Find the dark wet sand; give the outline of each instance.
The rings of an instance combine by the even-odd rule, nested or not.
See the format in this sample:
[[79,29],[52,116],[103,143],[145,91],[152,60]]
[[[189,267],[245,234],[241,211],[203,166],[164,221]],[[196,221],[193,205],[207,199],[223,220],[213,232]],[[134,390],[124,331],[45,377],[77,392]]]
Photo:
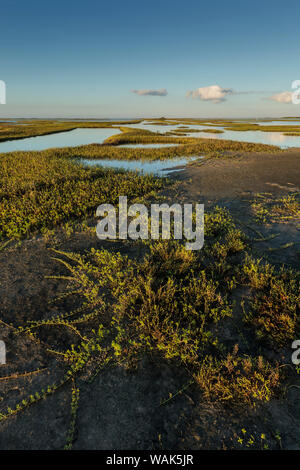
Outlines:
[[[274,254],[268,253],[269,261],[278,265],[285,264],[298,270],[300,261],[298,220],[292,220],[287,224],[276,223],[268,224],[260,224],[255,221],[255,215],[251,208],[256,193],[269,193],[276,197],[282,197],[290,194],[294,194],[300,191],[300,149],[289,149],[289,150],[272,154],[268,153],[250,153],[237,156],[230,155],[220,158],[208,158],[185,167],[173,174],[176,179],[180,181],[180,186],[176,193],[168,194],[170,202],[177,202],[178,198],[187,203],[194,202],[204,203],[206,211],[216,205],[227,208],[249,237],[253,236],[253,229],[257,230],[267,238],[275,234],[275,238],[265,243],[261,243],[257,249],[259,256],[264,256],[264,250],[275,249]],[[281,250],[280,247],[288,243],[292,243],[288,249]]]
[[176,177],[183,181],[191,178],[193,180],[188,184],[189,188],[190,196],[201,196],[205,198],[216,199],[230,198],[247,193],[252,194],[260,192],[266,192],[274,194],[279,194],[291,191],[300,191],[300,149],[289,149],[291,150],[273,154],[266,153],[254,154],[245,154],[241,156],[216,159],[208,159],[197,165],[187,166],[183,172],[177,173]]

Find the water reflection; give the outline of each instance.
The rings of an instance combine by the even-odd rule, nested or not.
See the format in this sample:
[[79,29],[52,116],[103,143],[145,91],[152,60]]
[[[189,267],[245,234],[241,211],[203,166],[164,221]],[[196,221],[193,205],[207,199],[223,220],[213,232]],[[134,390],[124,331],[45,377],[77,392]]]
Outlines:
[[120,133],[120,129],[102,128],[93,129],[87,128],[79,128],[71,131],[42,136],[26,138],[18,140],[7,141],[0,143],[0,153],[5,152],[43,150],[50,148],[67,147],[71,147],[90,144],[93,143],[101,143],[110,136]]
[[140,160],[131,160],[103,159],[99,160],[81,159],[79,162],[85,166],[102,166],[107,168],[111,168],[128,170],[142,172],[148,174],[156,174],[160,176],[165,176],[179,167],[184,166],[189,162],[197,160],[204,157],[198,157],[184,157],[171,159],[157,160],[152,161]]

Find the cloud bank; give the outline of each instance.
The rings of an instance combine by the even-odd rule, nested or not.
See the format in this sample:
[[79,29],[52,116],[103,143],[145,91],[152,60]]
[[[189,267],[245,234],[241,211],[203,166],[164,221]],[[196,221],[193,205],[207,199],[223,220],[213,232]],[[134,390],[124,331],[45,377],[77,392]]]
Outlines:
[[187,97],[191,97],[194,99],[199,99],[205,101],[211,101],[214,103],[219,103],[225,101],[227,95],[233,94],[233,90],[231,89],[227,89],[223,88],[218,85],[214,85],[210,86],[199,88],[193,91],[188,91],[186,95]]
[[279,103],[291,103],[292,101],[292,94],[294,93],[287,91],[279,93],[278,93],[270,97],[269,96],[269,100],[275,101]]
[[132,93],[134,93],[140,96],[167,96],[168,92],[167,93],[167,89],[163,88],[155,90],[150,89],[140,90],[132,90]]

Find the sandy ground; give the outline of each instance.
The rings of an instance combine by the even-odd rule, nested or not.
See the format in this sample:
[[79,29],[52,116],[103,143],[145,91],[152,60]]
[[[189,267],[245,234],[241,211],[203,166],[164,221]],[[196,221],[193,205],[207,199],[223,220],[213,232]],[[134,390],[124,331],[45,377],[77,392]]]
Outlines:
[[177,176],[183,181],[191,180],[188,185],[189,196],[193,199],[200,196],[207,200],[209,199],[216,200],[228,198],[233,198],[247,194],[249,195],[260,192],[267,192],[275,194],[282,194],[293,191],[300,191],[300,153],[299,149],[292,149],[285,152],[272,154],[268,153],[264,154],[251,154],[240,156],[216,159],[208,159],[197,165],[190,165],[187,169]]

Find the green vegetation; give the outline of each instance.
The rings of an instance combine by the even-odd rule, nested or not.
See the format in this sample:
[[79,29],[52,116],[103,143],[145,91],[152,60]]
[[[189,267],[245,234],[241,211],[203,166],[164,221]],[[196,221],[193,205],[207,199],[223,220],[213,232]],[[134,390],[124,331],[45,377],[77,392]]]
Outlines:
[[209,399],[215,399],[226,402],[233,401],[236,403],[246,403],[250,404],[259,401],[269,401],[278,387],[280,377],[278,368],[271,367],[260,355],[258,358],[245,357],[243,358],[238,356],[238,348],[235,348],[232,354],[228,354],[227,358],[219,361],[210,356],[203,361],[195,375],[195,380],[204,392],[205,397]]
[[[172,124],[181,123],[185,125],[192,125],[207,126],[222,127],[227,130],[238,131],[250,131],[273,132],[284,132],[293,133],[293,135],[299,135],[300,131],[300,121],[299,119],[299,125],[292,124],[291,126],[289,120],[279,119],[279,121],[286,121],[286,124],[273,125],[268,125],[268,120],[263,121],[259,123],[244,120],[238,121],[225,120],[217,119],[207,120],[184,118],[179,119],[169,120],[169,123]],[[153,122],[153,124],[158,124],[158,122]],[[273,119],[273,121],[277,121],[277,119]]]
[[257,220],[263,223],[281,222],[285,222],[293,220],[300,220],[300,193],[292,193],[286,196],[280,197],[276,197],[271,194],[265,193],[255,194],[255,198],[252,204],[252,209],[255,215]]
[[224,132],[223,130],[213,129],[203,129],[202,132],[211,133],[220,134]]
[[240,122],[232,121],[212,120],[208,121],[194,120],[187,120],[186,124],[194,125],[196,124],[208,126],[217,126],[222,127],[227,130],[236,131],[250,131],[273,132],[279,132],[300,133],[300,120],[298,125],[290,125],[288,120],[285,125],[280,124],[278,125],[269,125],[267,120],[264,124],[248,121],[244,121]]
[[163,181],[151,176],[143,176],[133,173],[100,168],[85,168],[69,160],[53,156],[48,153],[30,152],[6,155],[0,158],[0,239],[26,237],[34,231],[52,228],[63,222],[76,218],[85,218],[94,214],[96,208],[99,204],[107,202],[112,203],[118,202],[118,196],[126,194],[130,200],[138,196],[142,197],[154,190],[162,189]]
[[69,450],[73,447],[72,446],[74,440],[76,427],[76,422],[77,412],[79,404],[79,395],[80,393],[79,388],[76,387],[75,380],[73,380],[72,388],[71,409],[71,419],[69,431],[66,445],[65,446],[65,450]]
[[52,134],[55,133],[70,131],[79,128],[111,128],[115,126],[127,124],[136,124],[140,122],[139,120],[112,122],[66,121],[58,121],[36,120],[31,121],[27,120],[17,124],[0,123],[0,142],[8,140],[13,140]]
[[[252,434],[248,432],[245,428],[243,428],[240,435],[237,436],[237,441],[240,448],[244,449],[261,450],[269,450],[269,446],[268,441],[266,434],[262,433],[258,434],[257,432]],[[279,433],[276,433],[275,436],[280,448],[282,448],[281,443],[281,438]]]
[[215,129],[197,129],[189,128],[185,126],[182,126],[175,130],[177,131],[171,131],[168,133],[165,134],[175,134],[175,133],[179,135],[181,134],[185,135],[187,133],[200,133],[198,132],[211,133],[220,134],[224,132],[223,130]]
[[[136,132],[136,129],[132,129],[128,132],[126,128],[120,128],[124,132],[107,138],[104,144],[116,145],[131,144],[164,143],[168,143],[172,144],[176,143],[185,145],[176,149],[178,152],[171,155],[191,155],[223,151],[263,152],[280,150],[278,147],[269,145],[216,139],[184,137],[178,138],[160,134],[160,135],[153,133],[141,131]],[[164,149],[155,149],[161,151]]]
[[297,317],[297,312],[300,307],[300,277],[299,273],[281,268],[277,273],[274,267],[260,262],[247,257],[242,269],[245,277],[244,281],[255,291],[250,301],[250,308],[248,314],[245,315],[245,321],[251,324],[255,327],[256,334],[259,339],[263,339],[271,343],[271,345],[283,346],[294,339],[299,332],[299,320]]
[[289,136],[298,136],[298,137],[300,136],[300,132],[296,133],[298,132],[286,132],[282,135]]

